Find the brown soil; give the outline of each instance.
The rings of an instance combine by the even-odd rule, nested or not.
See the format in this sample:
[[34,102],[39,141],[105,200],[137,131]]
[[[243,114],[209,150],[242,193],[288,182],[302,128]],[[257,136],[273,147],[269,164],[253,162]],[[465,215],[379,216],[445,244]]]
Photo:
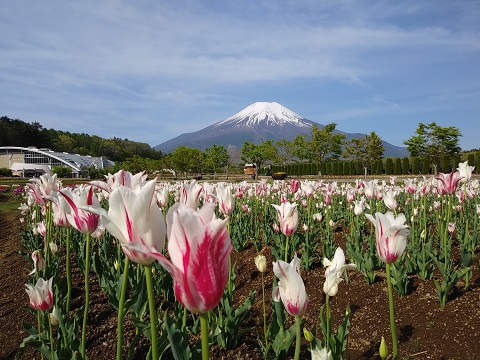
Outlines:
[[[477,258],[470,288],[464,292],[461,281],[451,295],[445,309],[441,309],[437,300],[437,294],[432,280],[426,281],[413,276],[413,287],[411,293],[403,298],[395,295],[396,328],[399,341],[399,359],[480,359],[480,278]],[[379,359],[378,350],[380,340],[383,335],[391,348],[385,274],[380,271],[374,284],[368,285],[359,272],[349,271],[349,281],[341,283],[339,293],[331,299],[334,327],[340,323],[348,303],[352,311],[348,348],[346,359]],[[22,321],[36,324],[24,307],[28,305],[28,297],[23,288],[31,265],[20,255],[21,241],[19,230],[19,214],[15,211],[0,211],[0,230],[2,237],[0,244],[0,359],[13,359],[20,343],[27,334],[21,325]],[[244,325],[247,330],[236,349],[227,351],[217,346],[211,347],[211,359],[261,359],[262,355],[257,342],[257,334],[262,338],[263,328],[261,289],[261,277],[254,265],[255,249],[251,247],[234,256],[237,274],[235,296],[237,303],[243,302],[252,288],[258,290],[254,305]],[[114,359],[116,341],[116,313],[108,304],[108,299],[100,290],[95,274],[91,274],[92,303],[89,319],[87,354],[90,359]],[[319,324],[319,310],[324,301],[323,287],[324,269],[318,264],[313,270],[301,272],[310,298],[309,309],[304,319],[305,326],[310,329]],[[79,272],[74,274],[75,286],[72,307],[80,306],[84,280]],[[268,248],[262,251],[267,257],[269,266],[265,276],[266,294],[271,295],[272,272],[271,265],[273,259]],[[135,358],[144,358],[148,347],[148,340],[142,339],[137,347]],[[133,335],[133,327],[127,322],[125,333],[125,348],[129,345]],[[305,342],[302,347],[302,359],[310,358]],[[23,358],[40,358],[31,349]],[[344,238],[339,231],[337,240],[340,245]]]

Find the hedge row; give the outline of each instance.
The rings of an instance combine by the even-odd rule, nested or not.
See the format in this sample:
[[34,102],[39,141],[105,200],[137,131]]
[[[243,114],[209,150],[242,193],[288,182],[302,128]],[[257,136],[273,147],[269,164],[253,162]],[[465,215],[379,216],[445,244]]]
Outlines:
[[[365,171],[361,163],[353,161],[339,160],[334,161],[328,161],[321,164],[313,163],[301,163],[279,164],[272,165],[271,169],[265,168],[263,173],[267,175],[271,173],[284,172],[290,175],[300,176],[307,175],[321,175],[355,176],[364,175]],[[403,158],[387,158],[377,161],[366,169],[369,175],[418,175],[423,174],[425,175],[434,173],[434,169],[429,162],[423,161],[417,157],[405,157]],[[453,159],[449,158],[442,158],[438,167],[437,165],[437,172],[449,173],[457,168],[461,160],[460,158]],[[480,156],[474,156],[474,154],[469,154],[467,159],[470,165],[475,165],[477,170],[480,165]]]

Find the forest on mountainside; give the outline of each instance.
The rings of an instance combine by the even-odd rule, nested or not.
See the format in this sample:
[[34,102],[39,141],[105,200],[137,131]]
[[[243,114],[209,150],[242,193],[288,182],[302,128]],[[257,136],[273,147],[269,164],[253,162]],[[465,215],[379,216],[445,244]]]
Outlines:
[[125,139],[116,138],[106,139],[99,136],[82,133],[73,133],[52,129],[47,129],[37,122],[28,123],[18,119],[11,119],[5,115],[0,118],[0,146],[10,146],[46,148],[56,151],[74,153],[82,155],[98,156],[102,156],[114,161],[122,161],[135,155],[143,158],[158,159],[162,158],[162,153],[152,148],[150,145]]

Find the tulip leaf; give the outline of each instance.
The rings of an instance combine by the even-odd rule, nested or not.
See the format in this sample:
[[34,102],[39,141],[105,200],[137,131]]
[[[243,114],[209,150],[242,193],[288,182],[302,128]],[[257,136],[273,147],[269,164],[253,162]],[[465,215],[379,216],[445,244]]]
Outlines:
[[282,332],[279,332],[275,338],[273,342],[273,351],[274,349],[276,356],[281,355],[282,352],[287,353],[296,337],[295,329],[295,325],[292,325],[290,328]]
[[[38,335],[30,335],[25,338],[19,346],[15,359],[20,359],[23,355],[27,346],[30,346],[40,351],[47,360],[53,360],[50,347],[46,345],[47,340],[46,335],[44,340],[39,339]],[[43,334],[40,334],[40,338],[41,336]]]
[[185,338],[183,333],[179,330],[175,322],[165,312],[164,320],[170,344],[171,349],[175,360],[187,360],[192,359],[192,353],[190,348]]

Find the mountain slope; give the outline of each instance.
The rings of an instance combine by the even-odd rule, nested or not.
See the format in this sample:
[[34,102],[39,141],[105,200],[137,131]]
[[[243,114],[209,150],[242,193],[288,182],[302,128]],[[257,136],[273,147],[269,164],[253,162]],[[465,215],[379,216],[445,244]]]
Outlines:
[[[190,133],[186,133],[153,147],[157,150],[167,153],[174,151],[180,145],[204,150],[213,144],[240,149],[246,140],[257,144],[264,140],[291,140],[300,135],[311,136],[311,128],[315,125],[321,129],[325,126],[304,118],[287,108],[275,102],[256,102],[230,117],[198,131]],[[383,141],[386,157],[398,157],[409,156],[405,148],[395,146]],[[346,140],[365,136],[365,134],[341,132],[346,136]]]

